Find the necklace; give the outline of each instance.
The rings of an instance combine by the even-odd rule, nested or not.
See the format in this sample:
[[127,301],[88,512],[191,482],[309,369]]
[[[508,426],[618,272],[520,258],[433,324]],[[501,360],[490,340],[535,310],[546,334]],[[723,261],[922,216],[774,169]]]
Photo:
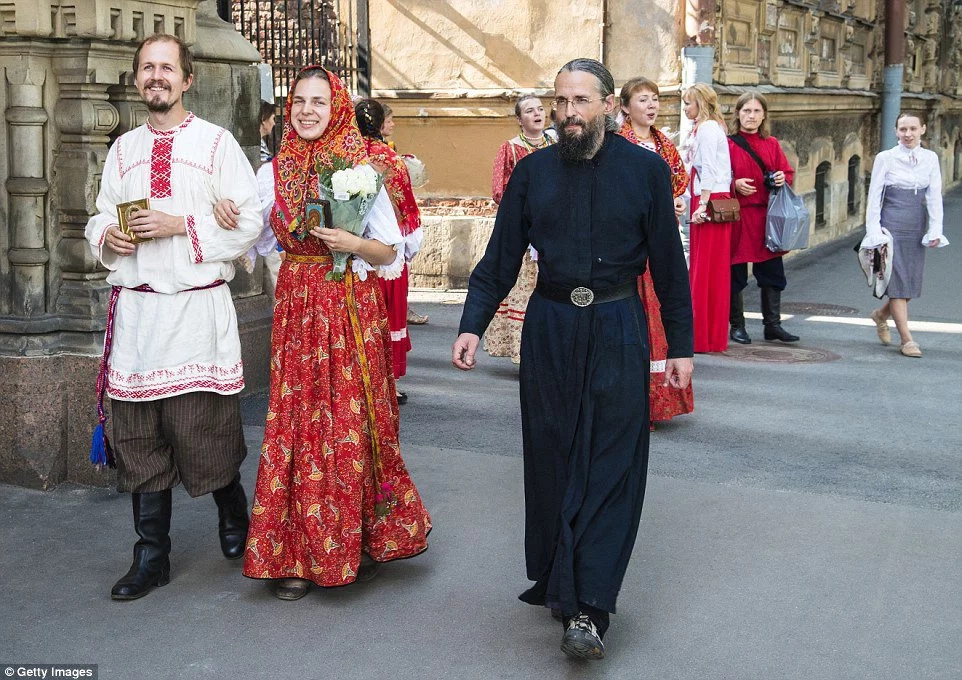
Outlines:
[[527,149],[532,150],[540,149],[548,146],[551,142],[550,137],[545,133],[542,134],[542,138],[540,142],[532,142],[527,138],[523,132],[519,133],[519,138]]

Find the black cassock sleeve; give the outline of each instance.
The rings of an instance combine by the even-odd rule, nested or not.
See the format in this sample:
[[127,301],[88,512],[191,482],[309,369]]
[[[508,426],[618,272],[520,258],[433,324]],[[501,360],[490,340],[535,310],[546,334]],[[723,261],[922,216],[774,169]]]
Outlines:
[[500,303],[508,294],[515,283],[529,242],[528,238],[529,222],[525,214],[526,197],[528,188],[528,164],[524,158],[519,162],[511,176],[499,207],[493,231],[484,255],[471,274],[460,324],[459,333],[472,333],[481,337],[494,315]]
[[661,309],[661,317],[668,345],[667,358],[693,357],[693,320],[689,278],[682,245],[679,237],[670,183],[670,170],[666,164],[660,163],[657,171],[649,172],[652,207],[648,221],[648,264]]

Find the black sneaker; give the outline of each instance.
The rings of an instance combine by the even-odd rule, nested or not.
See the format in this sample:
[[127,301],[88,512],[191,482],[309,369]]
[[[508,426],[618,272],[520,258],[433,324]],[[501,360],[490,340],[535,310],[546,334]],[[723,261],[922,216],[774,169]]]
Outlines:
[[605,653],[603,643],[598,633],[595,623],[586,614],[580,613],[569,620],[561,645],[561,650],[570,657],[591,660],[599,660],[604,658]]

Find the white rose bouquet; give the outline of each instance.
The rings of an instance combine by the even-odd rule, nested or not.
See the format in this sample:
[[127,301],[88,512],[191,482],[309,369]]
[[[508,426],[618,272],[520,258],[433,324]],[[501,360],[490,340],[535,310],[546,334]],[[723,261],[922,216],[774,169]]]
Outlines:
[[[329,168],[319,173],[319,188],[323,198],[330,202],[331,220],[331,227],[342,229],[356,235],[363,233],[363,222],[373,206],[377,195],[383,183],[383,177],[369,165],[350,166],[344,161],[339,167]],[[327,280],[343,280],[350,253],[333,252],[334,266],[327,276]]]

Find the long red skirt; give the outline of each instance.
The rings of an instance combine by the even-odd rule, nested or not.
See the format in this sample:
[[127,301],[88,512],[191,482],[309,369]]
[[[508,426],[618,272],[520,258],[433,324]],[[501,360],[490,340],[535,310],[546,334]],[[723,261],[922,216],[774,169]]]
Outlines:
[[[431,521],[401,457],[398,438],[399,422],[394,380],[386,348],[390,341],[383,298],[373,272],[362,282],[349,270],[345,281],[324,281],[331,263],[295,262],[290,254],[280,269],[272,334],[270,397],[243,572],[251,578],[305,578],[321,586],[339,586],[354,582],[363,551],[379,563],[412,556],[426,550]],[[376,496],[385,482],[391,485],[396,504],[385,517],[375,512]],[[381,466],[375,466],[375,445]]]
[[391,340],[391,351],[393,362],[393,373],[396,380],[406,375],[406,355],[412,347],[408,331],[407,321],[409,282],[408,264],[405,264],[400,277],[388,280],[378,277],[378,281],[383,295],[386,307]]
[[[722,352],[727,350],[730,308],[731,223],[706,222],[700,224],[690,223],[690,281],[692,298],[694,329],[694,349],[695,353]],[[693,196],[691,207],[691,215],[699,208],[700,196]],[[729,193],[712,193],[711,198],[731,198]]]
[[644,274],[638,278],[638,290],[647,316],[650,351],[650,389],[649,394],[651,422],[666,421],[677,415],[691,413],[693,409],[693,391],[691,383],[683,390],[663,385],[668,346],[660,315],[660,304],[655,293],[650,273],[646,270]]

